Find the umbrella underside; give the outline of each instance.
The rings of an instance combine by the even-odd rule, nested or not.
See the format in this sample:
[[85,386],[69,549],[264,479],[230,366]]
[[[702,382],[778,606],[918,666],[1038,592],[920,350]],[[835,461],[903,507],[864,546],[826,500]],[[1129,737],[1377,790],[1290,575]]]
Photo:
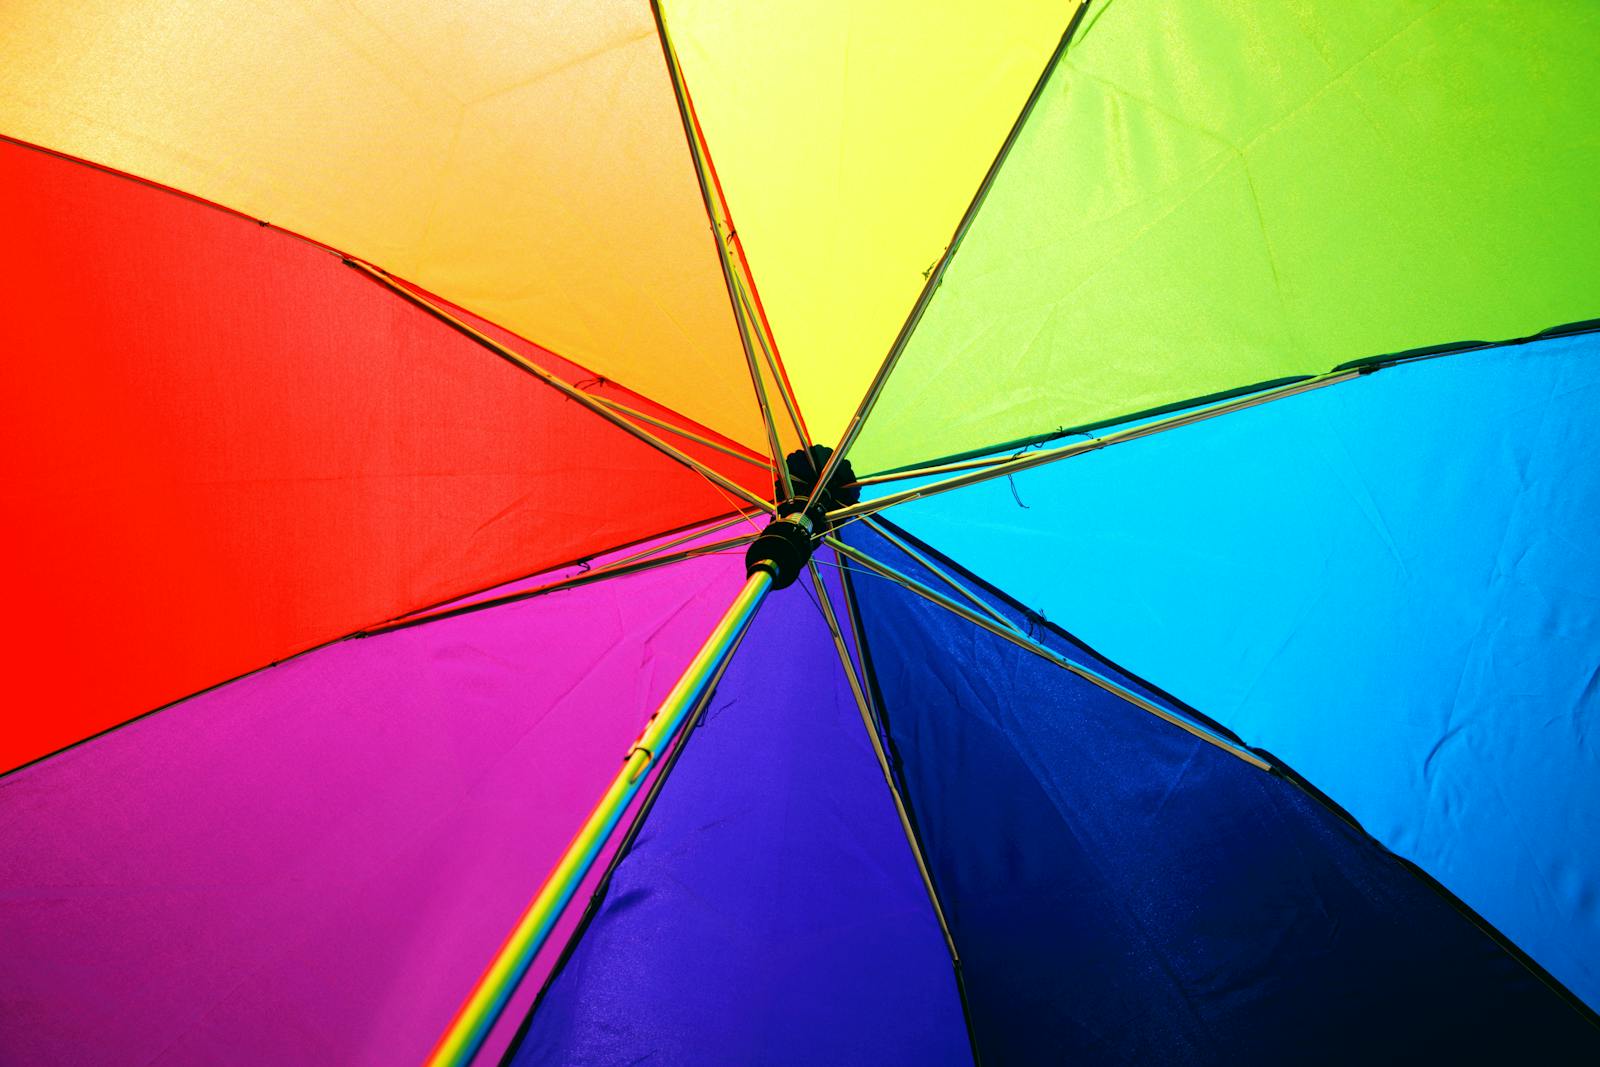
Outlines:
[[[1573,0],[1522,10],[1472,3],[977,5],[512,4],[258,7],[159,0],[138,12],[88,0],[0,11],[0,208],[6,525],[17,564],[2,648],[15,709],[0,737],[0,1060],[35,1063],[473,1063],[479,1064],[1592,1061],[1600,1052],[1599,568],[1588,535],[1600,510],[1595,83],[1600,13]],[[513,948],[614,791],[636,772],[543,940]]]

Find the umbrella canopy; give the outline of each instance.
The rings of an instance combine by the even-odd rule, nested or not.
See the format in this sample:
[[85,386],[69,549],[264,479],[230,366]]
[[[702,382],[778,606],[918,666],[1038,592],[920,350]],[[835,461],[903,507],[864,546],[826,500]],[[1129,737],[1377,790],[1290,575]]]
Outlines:
[[1169,1063],[1593,1060],[1600,1055],[1600,567],[1591,546],[1600,504],[1600,130],[1594,123],[1600,15],[1587,4],[1019,2],[964,5],[424,4],[22,3],[0,9],[0,252],[5,290],[4,518],[15,567],[3,652],[11,692],[0,763],[0,1061],[24,1063]]

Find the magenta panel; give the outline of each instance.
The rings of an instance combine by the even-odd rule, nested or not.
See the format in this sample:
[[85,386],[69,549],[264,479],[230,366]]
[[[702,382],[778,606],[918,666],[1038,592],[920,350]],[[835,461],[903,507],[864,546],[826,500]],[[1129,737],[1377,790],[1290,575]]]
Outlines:
[[743,567],[713,556],[379,636],[338,643],[229,684],[0,779],[0,1061],[21,1063],[262,1064],[405,1064],[424,1056],[617,767],[645,720],[739,586]]

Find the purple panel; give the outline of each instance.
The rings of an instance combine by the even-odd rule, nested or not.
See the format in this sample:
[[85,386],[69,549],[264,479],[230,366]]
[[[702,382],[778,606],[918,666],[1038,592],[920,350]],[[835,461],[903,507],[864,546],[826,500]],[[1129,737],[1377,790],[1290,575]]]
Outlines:
[[586,934],[540,1005],[512,1061],[520,1067],[535,1064],[971,1064],[953,968],[809,582],[771,594],[611,886]]
[[0,809],[0,1062],[36,1064],[410,1064],[425,1055],[612,775],[645,720],[739,586],[744,569],[726,558],[710,557],[376,637],[342,642],[225,686],[2,779]]

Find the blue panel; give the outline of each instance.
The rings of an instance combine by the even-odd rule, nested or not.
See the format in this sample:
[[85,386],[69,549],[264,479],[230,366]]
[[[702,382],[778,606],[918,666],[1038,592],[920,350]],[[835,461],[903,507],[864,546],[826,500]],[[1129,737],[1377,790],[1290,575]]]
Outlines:
[[541,1003],[512,1062],[519,1065],[852,1065],[970,1065],[972,1059],[951,961],[809,582],[770,595],[614,881],[594,921]]
[[[855,580],[868,655],[911,800],[962,958],[979,1052],[984,1064],[1179,1064],[1471,1062],[1590,1063],[1600,1061],[1600,1031],[1417,875],[1288,780],[1262,771],[881,579],[863,575]],[[921,571],[859,525],[846,534],[858,546],[909,571]],[[1046,631],[1041,636],[1071,657],[1116,672]]]
[[1350,811],[1379,839],[1430,872],[1593,1006],[1600,1006],[1600,337],[1588,334],[1386,368],[1369,377],[1061,462],[1005,481],[893,509],[901,524],[1116,659],[1288,762]]

